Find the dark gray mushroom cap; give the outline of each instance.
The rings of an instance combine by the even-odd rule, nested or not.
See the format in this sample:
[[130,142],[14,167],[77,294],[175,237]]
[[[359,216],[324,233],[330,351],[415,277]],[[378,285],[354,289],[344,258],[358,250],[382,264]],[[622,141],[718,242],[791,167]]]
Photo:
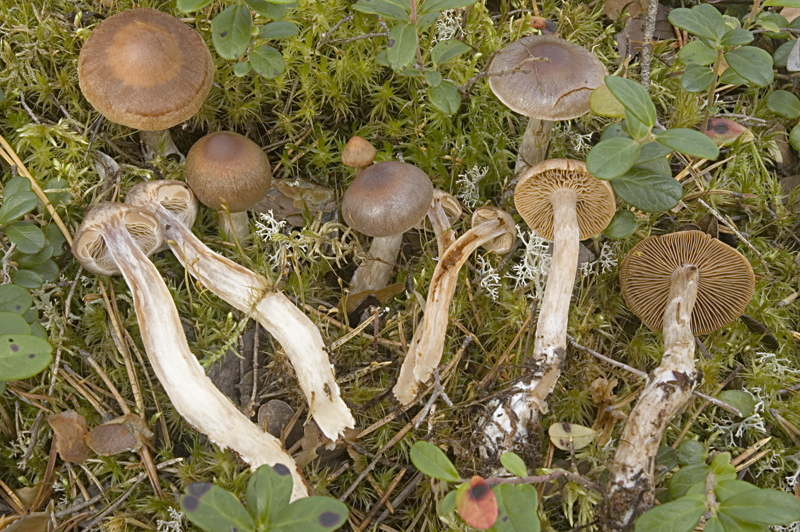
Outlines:
[[552,121],[572,119],[587,113],[591,107],[589,101],[592,90],[604,84],[607,69],[593,53],[581,47],[551,35],[531,35],[511,43],[499,52],[492,61],[489,71],[489,86],[498,99],[513,111],[532,118]]
[[433,187],[429,178],[422,170],[410,164],[394,161],[376,163],[363,171],[352,183],[344,194],[342,205],[342,213],[346,223],[361,233],[374,237],[384,237],[402,233],[409,230],[419,223],[426,215],[433,199]]
[[658,331],[663,329],[663,317],[670,289],[670,282],[673,271],[681,265],[695,265],[699,271],[698,293],[691,319],[692,332],[696,335],[706,334],[722,327],[741,315],[749,303],[754,291],[754,274],[748,260],[736,250],[700,231],[692,230],[659,236],[650,236],[640,242],[627,254],[620,267],[620,280],[623,296],[629,308],[651,329]]

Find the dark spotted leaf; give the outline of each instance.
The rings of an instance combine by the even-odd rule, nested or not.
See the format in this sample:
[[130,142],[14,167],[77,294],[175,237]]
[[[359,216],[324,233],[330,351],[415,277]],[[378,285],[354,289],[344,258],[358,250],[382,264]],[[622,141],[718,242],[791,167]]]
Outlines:
[[706,501],[703,495],[688,495],[675,501],[655,507],[641,515],[635,522],[635,532],[691,532],[697,524],[707,509]]
[[6,311],[21,315],[25,314],[32,305],[32,299],[26,290],[21,287],[11,284],[0,285],[0,311]]
[[597,436],[597,432],[588,427],[572,423],[564,422],[554,423],[549,427],[548,432],[550,439],[554,446],[562,450],[569,450],[571,446],[575,451],[583,448],[590,444]]
[[279,530],[283,532],[323,532],[335,530],[347,521],[348,511],[347,506],[338,500],[327,497],[315,496],[297,500],[270,518],[270,530]]
[[624,238],[634,233],[638,227],[635,214],[627,209],[620,209],[615,214],[611,221],[604,231],[604,234],[610,238],[615,239]]
[[252,519],[240,502],[233,494],[213,484],[201,482],[196,482],[189,485],[180,500],[181,507],[187,519],[207,532],[254,532],[255,528]]
[[431,51],[431,59],[434,65],[439,65],[455,57],[471,50],[469,46],[455,39],[451,39],[449,40],[441,41],[436,44]]
[[444,480],[450,482],[457,482],[460,478],[455,467],[442,450],[428,442],[422,441],[418,441],[411,447],[410,457],[413,464],[424,474],[440,480]]
[[493,488],[498,506],[498,516],[492,529],[496,532],[539,532],[540,524],[537,512],[537,503],[538,495],[534,486],[526,484],[513,486],[508,484],[501,484]]
[[469,484],[462,485],[458,490],[456,496],[456,509],[460,516],[469,526],[482,530],[487,530],[493,526],[498,516],[498,507],[495,495],[490,485],[481,476],[473,476]]
[[269,522],[271,516],[275,515],[289,505],[293,485],[291,473],[286,465],[276,464],[274,468],[268,465],[261,465],[248,481],[247,490],[246,507],[258,528]]
[[380,15],[391,20],[403,22],[409,21],[410,9],[410,2],[401,0],[360,0],[351,7],[357,11],[367,14],[373,14]]
[[250,8],[244,5],[231,5],[214,18],[211,25],[212,31],[212,40],[218,54],[225,59],[237,59],[246,51],[251,39],[252,18]]
[[416,29],[413,25],[401,22],[395,25],[390,32],[388,42],[387,59],[392,69],[397,70],[401,70],[411,65],[416,53],[418,38]]
[[0,336],[0,379],[5,381],[23,379],[33,376],[45,369],[52,360],[52,346],[47,342],[35,336],[10,334]]
[[614,190],[619,197],[628,203],[642,210],[649,212],[660,212],[676,207],[682,196],[682,185],[671,176],[657,173],[639,166],[634,166],[633,168],[621,176],[611,181]]
[[732,144],[741,137],[741,142],[752,142],[755,138],[751,131],[747,128],[731,120],[723,118],[711,118],[708,122],[707,127],[704,133],[710,138],[719,146],[726,146]]
[[502,464],[507,471],[513,475],[520,477],[524,477],[527,476],[527,468],[523,460],[516,454],[512,452],[506,452],[501,455],[500,459]]
[[285,70],[285,61],[283,55],[274,48],[265,45],[257,48],[251,53],[249,59],[253,69],[262,76],[267,79],[274,79]]

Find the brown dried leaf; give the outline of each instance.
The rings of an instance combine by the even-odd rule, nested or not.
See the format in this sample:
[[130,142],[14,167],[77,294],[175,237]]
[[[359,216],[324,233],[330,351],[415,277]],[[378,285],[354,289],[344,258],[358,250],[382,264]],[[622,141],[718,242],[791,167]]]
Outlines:
[[84,441],[87,433],[87,424],[85,418],[81,415],[74,411],[70,410],[58,414],[54,414],[48,417],[48,422],[54,432],[56,449],[63,461],[71,463],[82,463],[88,458],[89,450]]
[[94,428],[85,438],[86,444],[97,454],[103,456],[110,456],[130,451],[136,452],[149,442],[154,436],[142,419],[133,414],[127,414]]

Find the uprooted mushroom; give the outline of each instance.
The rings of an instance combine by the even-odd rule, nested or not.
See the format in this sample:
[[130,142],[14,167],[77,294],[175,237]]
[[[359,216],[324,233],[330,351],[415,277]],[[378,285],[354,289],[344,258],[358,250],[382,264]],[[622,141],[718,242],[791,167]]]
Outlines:
[[612,530],[630,530],[639,515],[653,506],[655,499],[655,467],[658,448],[665,430],[674,416],[688,401],[698,381],[694,362],[695,336],[708,333],[723,327],[741,314],[749,303],[754,291],[754,274],[748,261],[736,250],[702,232],[692,230],[661,236],[648,237],[635,246],[626,256],[620,268],[620,282],[624,299],[634,314],[653,330],[663,330],[664,352],[660,365],[650,373],[648,381],[625,424],[609,473],[606,495],[601,505],[605,526]]
[[126,202],[151,212],[161,224],[169,247],[191,275],[198,279],[205,287],[234,307],[257,320],[283,347],[294,368],[309,405],[309,412],[325,435],[335,441],[345,429],[354,427],[354,418],[341,397],[331,364],[319,330],[283,293],[272,290],[271,283],[264,277],[214,252],[202,243],[189,229],[194,222],[197,211],[197,200],[187,184],[176,181],[153,181],[136,184],[126,196]]
[[211,441],[224,448],[229,448],[254,468],[264,464],[284,464],[293,476],[293,498],[307,497],[307,490],[293,459],[276,438],[261,430],[238,410],[234,404],[214,386],[189,348],[177,310],[167,287],[158,271],[147,256],[161,247],[164,238],[158,219],[134,206],[115,203],[101,203],[87,212],[75,235],[72,250],[75,257],[86,270],[99,275],[122,274],[130,289],[146,352],[156,375],[177,411],[197,430],[208,436]]

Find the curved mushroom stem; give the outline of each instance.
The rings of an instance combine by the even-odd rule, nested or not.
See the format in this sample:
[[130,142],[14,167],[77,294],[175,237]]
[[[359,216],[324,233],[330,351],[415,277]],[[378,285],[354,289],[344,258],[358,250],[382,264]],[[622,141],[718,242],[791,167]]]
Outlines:
[[546,160],[547,151],[551,136],[552,121],[529,118],[526,130],[521,141],[519,151],[518,158],[515,167],[515,175],[519,175],[528,168]]
[[401,247],[403,233],[384,237],[375,237],[372,242],[369,251],[370,258],[366,259],[357,269],[351,281],[351,294],[356,294],[361,292],[379,290],[387,286],[395,267],[395,262]]
[[605,518],[601,520],[607,530],[632,530],[636,518],[654,505],[655,496],[654,470],[658,448],[664,432],[673,417],[688,401],[697,383],[697,373],[694,362],[695,340],[691,327],[691,315],[696,301],[699,278],[698,267],[691,265],[685,265],[676,269],[671,276],[670,293],[664,315],[664,353],[661,363],[650,375],[647,383],[625,424],[610,471],[606,494],[600,508]]
[[257,320],[283,347],[294,368],[309,405],[309,412],[325,435],[334,441],[347,428],[354,428],[354,418],[341,397],[331,364],[319,330],[283,293],[271,291],[270,282],[264,277],[210,250],[187,227],[193,223],[196,210],[196,200],[186,184],[175,181],[153,181],[136,185],[128,194],[126,202],[142,207],[153,213],[162,225],[169,247],[185,268],[207,288],[229,304]]
[[452,223],[458,220],[462,212],[461,206],[457,199],[450,194],[440,189],[435,189],[431,206],[426,215],[429,225],[423,220],[419,227],[426,229],[432,229],[437,239],[438,256],[442,257],[446,251],[455,241],[455,232],[452,228]]
[[94,254],[104,248],[117,268],[130,288],[144,346],[153,369],[175,408],[188,423],[221,447],[231,449],[254,468],[264,464],[285,464],[293,476],[293,498],[307,497],[307,490],[294,461],[276,438],[261,430],[238,410],[233,403],[214,386],[189,348],[174,302],[159,272],[138,246],[136,241],[146,237],[152,240],[153,231],[160,232],[157,222],[130,205],[106,204],[88,213],[76,237],[73,251],[77,259],[86,267],[95,259]]
[[395,395],[403,405],[411,404],[422,386],[431,376],[441,359],[445,342],[450,303],[454,295],[459,271],[470,255],[480,246],[505,234],[515,232],[515,224],[509,215],[500,209],[494,209],[493,218],[469,230],[456,240],[441,256],[433,274],[427,298],[424,322],[416,330],[403,363],[397,383],[393,389]]
[[152,131],[140,130],[140,139],[144,145],[144,152],[146,160],[153,160],[156,156],[165,157],[172,155],[178,155],[180,161],[184,161],[185,157],[177,148],[171,136],[169,129]]
[[[488,442],[483,450],[487,455],[498,456],[505,451],[511,450],[515,442],[520,442],[528,435],[527,427],[538,422],[539,411],[546,411],[546,399],[554,389],[566,356],[566,335],[571,295],[574,286],[579,252],[579,229],[576,212],[576,193],[568,189],[557,189],[551,197],[554,233],[553,256],[548,280],[540,309],[532,358],[533,367],[515,387],[518,391],[496,407],[484,431]],[[508,413],[509,408],[516,418],[514,423]]]

